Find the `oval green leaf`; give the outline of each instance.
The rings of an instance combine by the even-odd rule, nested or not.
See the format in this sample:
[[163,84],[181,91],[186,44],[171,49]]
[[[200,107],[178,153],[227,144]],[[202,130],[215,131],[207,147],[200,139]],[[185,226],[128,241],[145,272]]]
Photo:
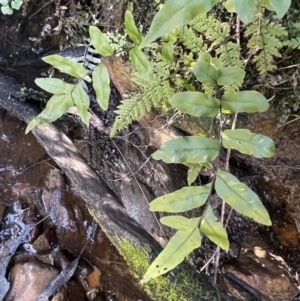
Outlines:
[[162,55],[166,61],[171,62],[172,62],[173,58],[174,50],[174,43],[171,41],[167,41],[169,42],[163,42],[161,48],[162,46],[161,52],[162,50]]
[[72,98],[76,107],[77,107],[78,113],[83,122],[88,126],[89,126],[89,118],[88,109],[90,105],[90,102],[89,97],[82,87],[81,83],[78,83],[75,88],[72,92]]
[[89,32],[91,40],[91,43],[95,49],[97,53],[105,57],[113,55],[114,51],[114,50],[110,44],[109,43],[106,37],[101,31],[98,27],[94,26],[90,26],[89,28]]
[[220,110],[220,101],[216,98],[210,96],[200,92],[190,92],[182,92],[175,94],[170,100],[171,105],[183,113],[198,117],[204,116],[207,117],[213,117],[217,116]]
[[239,213],[243,214],[264,225],[271,226],[271,221],[269,215],[266,209],[258,197],[247,185],[242,183],[235,177],[231,174],[226,172],[219,169],[217,173],[215,188],[218,195],[228,204]]
[[213,65],[209,63],[204,61],[199,61],[193,68],[193,72],[198,80],[204,84],[208,86],[212,87],[217,83],[217,79],[219,76],[219,70],[216,70],[216,69]]
[[1,6],[1,12],[5,15],[9,15],[13,14],[13,10],[7,5],[3,6]]
[[10,0],[0,0],[0,4],[3,6],[4,6],[8,5],[9,1]]
[[160,10],[155,16],[152,22],[149,30],[146,36],[142,42],[140,47],[145,47],[153,41],[162,36],[169,33],[169,32],[186,24],[195,18],[197,15],[205,13],[211,10],[214,5],[220,1],[218,0],[168,0],[163,6]]
[[283,17],[286,13],[291,5],[291,0],[269,0],[269,2],[273,9],[276,13],[278,18],[280,19],[284,18]]
[[205,163],[213,160],[217,157],[219,153],[220,143],[216,140],[211,139],[203,137],[193,136],[189,136],[187,137],[181,137],[173,139],[169,141],[162,145],[161,149],[158,150],[152,155],[155,160],[162,160],[166,163],[181,163],[185,164],[192,163]]
[[248,23],[252,21],[256,7],[256,4],[257,0],[233,0],[235,5],[236,11],[240,18],[244,23]]
[[47,103],[47,104],[44,110],[37,116],[32,120],[31,120],[26,128],[25,134],[29,132],[35,127],[42,124],[47,123],[53,122],[55,121],[68,111],[69,108],[74,106],[73,100],[72,99],[70,93],[66,95],[53,95]]
[[187,181],[189,186],[196,180],[202,168],[203,167],[199,168],[195,167],[190,167],[188,170]]
[[190,253],[195,249],[200,247],[201,243],[201,238],[198,227],[199,218],[194,219],[190,219],[191,223],[189,230],[183,231],[179,230],[170,240],[165,248],[152,263],[145,274],[141,282],[141,284],[145,283],[154,278],[166,273],[174,268],[182,262],[186,256]]
[[217,79],[218,86],[219,85],[231,85],[235,84],[239,86],[241,86],[243,82],[245,74],[245,71],[238,67],[230,66],[228,67],[224,67],[219,70],[219,75]]
[[137,45],[139,45],[141,42],[143,38],[143,37],[138,31],[131,12],[127,10],[125,14],[125,30],[127,34],[133,42]]
[[66,83],[60,79],[54,78],[37,78],[36,80],[35,78],[35,83],[41,88],[46,91],[50,93],[58,95],[61,94],[66,94],[71,92],[75,87],[75,85],[70,84]]
[[203,205],[207,199],[211,189],[211,184],[202,186],[184,187],[172,193],[168,194],[162,196],[157,198],[150,203],[150,211],[173,212],[184,212],[192,209],[197,208]]
[[93,87],[96,93],[97,102],[103,110],[107,110],[108,108],[109,99],[111,90],[110,87],[110,80],[109,73],[105,65],[101,64],[93,71],[92,75],[93,83]]
[[226,251],[228,251],[229,247],[229,242],[226,230],[225,229],[222,224],[218,220],[216,216],[214,215],[212,207],[209,204],[208,207],[206,211],[205,210],[205,215],[202,219],[200,227],[200,232],[207,236],[210,240],[221,248]]
[[168,216],[160,218],[160,222],[164,225],[173,228],[177,230],[188,231],[192,228],[195,227],[196,221],[198,225],[200,222],[200,217],[191,219],[181,216]]
[[151,77],[152,75],[152,69],[151,65],[146,56],[139,48],[140,47],[136,46],[134,48],[129,51],[129,56],[132,63],[132,64],[135,68],[139,74],[143,75],[143,77]]
[[236,10],[234,3],[234,0],[225,0],[225,2],[223,4],[226,9],[229,13],[233,13],[237,11]]
[[16,10],[19,10],[23,3],[23,1],[12,1],[11,3],[11,7]]
[[235,149],[244,154],[252,155],[258,158],[268,157],[267,158],[274,156],[275,151],[275,147],[274,143],[272,139],[266,136],[260,134],[256,134],[246,129],[237,129],[235,130],[225,130],[222,134],[222,143],[225,148],[230,149]]
[[42,58],[45,62],[51,65],[62,72],[70,75],[76,78],[83,78],[87,75],[88,71],[79,63],[71,59],[67,59],[59,55],[51,55]]
[[262,112],[266,111],[269,107],[269,104],[266,98],[260,93],[256,91],[242,91],[240,92],[232,93],[229,95],[224,95],[221,102],[222,104],[222,108],[229,111],[233,113],[238,113],[245,112],[247,113]]

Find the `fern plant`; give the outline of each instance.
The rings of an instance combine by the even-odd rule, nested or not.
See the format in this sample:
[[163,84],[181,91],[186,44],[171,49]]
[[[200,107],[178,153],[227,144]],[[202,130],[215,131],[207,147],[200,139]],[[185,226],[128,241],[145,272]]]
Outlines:
[[258,69],[260,74],[275,70],[276,66],[273,62],[273,58],[282,56],[279,51],[283,44],[280,38],[288,36],[286,31],[281,24],[276,24],[268,20],[264,20],[259,18],[246,29],[246,35],[251,37],[250,38],[246,46],[249,48],[249,54],[254,56],[253,61]]
[[[193,20],[186,25],[177,29],[171,34],[165,36],[161,47],[154,45],[147,52],[147,56],[150,60],[150,69],[153,70],[151,78],[145,78],[143,69],[141,73],[137,72],[133,80],[137,86],[139,90],[138,94],[123,100],[116,110],[117,117],[111,131],[111,138],[119,131],[125,128],[131,123],[155,108],[166,110],[171,108],[168,100],[172,97],[174,93],[182,91],[186,89],[194,89],[193,84],[195,78],[191,71],[191,66],[198,60],[199,56],[207,52],[209,47],[215,49],[221,63],[225,66],[243,66],[242,62],[239,58],[239,50],[235,43],[231,42],[224,42],[229,38],[230,32],[230,28],[228,24],[224,25],[213,15],[208,16],[202,15]],[[228,93],[238,90],[242,82],[240,81],[230,85],[224,85],[224,90]],[[212,95],[213,90],[203,82],[202,90]],[[171,49],[169,52],[163,46],[167,44],[171,45]]]
[[[299,12],[297,9],[295,13],[294,11],[288,18],[288,21],[290,25],[289,29],[288,27],[289,38],[291,38],[283,43],[283,44],[288,47],[294,49],[300,49],[300,22],[296,22],[295,19],[297,20],[299,13]],[[294,14],[296,13],[297,15]]]

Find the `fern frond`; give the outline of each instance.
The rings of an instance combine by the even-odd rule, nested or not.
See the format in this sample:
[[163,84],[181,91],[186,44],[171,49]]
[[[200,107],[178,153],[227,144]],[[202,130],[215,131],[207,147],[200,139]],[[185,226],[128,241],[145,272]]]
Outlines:
[[296,49],[300,49],[300,37],[296,37],[298,38],[293,38],[284,42],[283,45],[290,47],[288,48]]
[[202,34],[206,37],[206,39],[212,42],[212,46],[216,46],[224,42],[227,37],[229,37],[230,33],[230,28],[229,24],[225,23],[223,24],[212,15],[209,15],[201,14],[193,20],[190,24],[193,29]]
[[247,45],[250,49],[250,54],[254,55],[253,63],[255,62],[260,74],[266,73],[266,72],[274,70],[276,67],[273,62],[273,57],[280,57],[279,49],[284,45],[280,40],[279,37],[287,36],[287,32],[280,24],[276,24],[267,20],[261,20],[260,22],[256,22],[249,26],[246,30],[246,35],[251,36],[249,40]]
[[128,99],[124,99],[121,103],[117,108],[115,112],[117,115],[110,134],[111,137],[115,136],[117,132],[122,130],[130,125],[134,121],[150,112],[154,108],[163,107],[175,93],[174,89],[170,85],[169,80],[160,80],[160,77],[157,77],[150,81],[146,81],[144,78],[137,77],[134,81],[142,88],[142,92],[137,94],[132,97]]
[[187,26],[184,26],[175,31],[179,42],[183,44],[186,48],[196,54],[207,50],[207,46],[203,41],[202,36],[198,34],[198,36],[192,28]]
[[110,135],[112,137],[114,137],[118,131],[120,131],[127,127],[135,120],[136,120],[141,116],[147,114],[148,110],[144,103],[140,103],[139,99],[141,96],[141,94],[137,94],[132,97],[133,98],[125,99],[123,100],[115,112],[117,116],[111,130]]
[[289,35],[289,39],[283,42],[283,45],[288,47],[292,49],[300,49],[300,22],[295,22],[295,18],[296,20],[298,17],[298,15],[296,16],[292,14],[291,13],[288,17],[288,24],[290,25],[287,30]]
[[216,50],[216,55],[217,53],[218,57],[224,66],[236,66],[242,68],[244,68],[244,64],[243,63],[240,59],[240,56],[239,45],[230,41],[231,42],[228,42],[223,45]]

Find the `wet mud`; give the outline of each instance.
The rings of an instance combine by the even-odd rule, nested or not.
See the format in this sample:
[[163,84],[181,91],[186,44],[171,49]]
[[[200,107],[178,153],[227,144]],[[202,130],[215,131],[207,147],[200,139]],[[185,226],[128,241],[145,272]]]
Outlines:
[[[2,111],[2,118],[0,127],[1,135],[0,147],[1,151],[1,211],[1,226],[0,231],[1,247],[10,247],[11,259],[6,262],[3,267],[12,284],[6,300],[13,297],[17,301],[23,291],[18,285],[23,282],[19,274],[25,274],[31,277],[33,282],[38,282],[32,270],[41,269],[40,274],[46,283],[67,265],[84,249],[77,268],[69,285],[77,287],[83,297],[76,300],[128,300],[149,300],[138,284],[130,274],[123,259],[80,203],[80,198],[72,192],[72,187],[66,181],[63,173],[48,156],[32,134],[24,135],[25,124],[6,112]],[[30,296],[43,290],[32,287],[32,291],[26,291]],[[43,271],[50,270],[58,271],[48,277]],[[17,244],[9,244],[9,240],[19,240]],[[2,248],[0,255],[4,255]]]

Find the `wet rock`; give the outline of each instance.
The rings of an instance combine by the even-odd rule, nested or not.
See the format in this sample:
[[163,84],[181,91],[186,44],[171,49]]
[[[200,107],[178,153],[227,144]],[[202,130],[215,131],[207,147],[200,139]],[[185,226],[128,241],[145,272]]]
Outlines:
[[4,300],[6,301],[10,300],[19,301],[32,301],[36,299],[44,290],[49,283],[59,274],[58,270],[51,266],[43,264],[36,262],[28,262],[24,263],[18,263],[11,269],[9,278],[11,282],[11,287],[9,292]]
[[231,263],[224,265],[223,270],[225,274],[225,281],[231,293],[238,298],[245,300],[252,300],[249,296],[255,296],[258,298],[253,300],[270,300],[275,301],[292,300],[297,294],[298,290],[289,272],[286,264],[282,258],[260,247],[255,246],[250,248],[242,248],[239,258]]
[[284,186],[282,182],[278,177],[271,179],[264,177],[259,180],[257,186],[261,199],[267,207],[272,221],[272,229],[274,234],[274,238],[278,240],[282,246],[289,248],[296,248],[300,246],[300,236],[299,231],[297,225],[297,221],[294,217],[296,213],[294,208],[290,205],[288,200],[290,195],[290,191]]

